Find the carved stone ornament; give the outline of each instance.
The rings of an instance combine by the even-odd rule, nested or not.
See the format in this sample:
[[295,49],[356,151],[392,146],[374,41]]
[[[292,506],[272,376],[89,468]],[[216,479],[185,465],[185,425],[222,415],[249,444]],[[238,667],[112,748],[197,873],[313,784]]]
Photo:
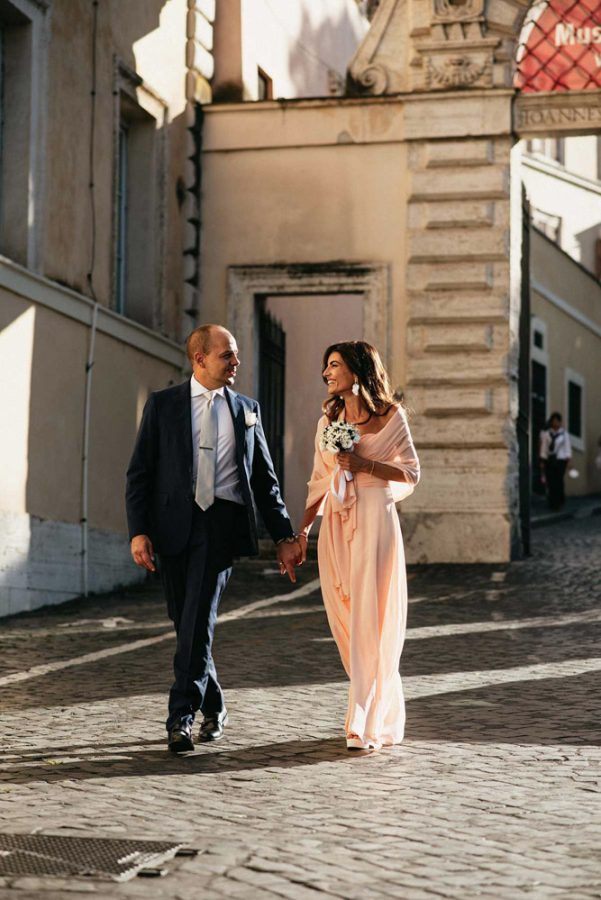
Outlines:
[[429,88],[436,88],[443,89],[467,87],[474,85],[479,82],[481,86],[490,86],[492,82],[492,67],[487,59],[478,59],[468,56],[456,56],[444,57],[427,57],[427,84]]
[[378,95],[397,93],[408,89],[408,62],[410,49],[408,0],[382,0],[377,8],[370,28],[350,63],[348,71],[348,82],[350,91],[361,94]]
[[484,19],[484,0],[433,0],[433,21],[439,23],[447,23],[477,21]]
[[525,8],[528,0],[380,0],[370,27],[349,66],[347,84],[348,92],[362,95],[390,95],[416,91],[491,87],[495,79],[504,85],[510,68],[495,65],[495,54],[500,43],[506,36],[489,27],[491,13],[504,21],[501,14],[510,2]]

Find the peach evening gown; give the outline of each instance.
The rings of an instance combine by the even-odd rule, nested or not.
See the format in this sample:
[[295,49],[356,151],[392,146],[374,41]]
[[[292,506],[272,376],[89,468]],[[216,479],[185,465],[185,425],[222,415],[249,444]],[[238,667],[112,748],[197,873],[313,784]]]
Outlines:
[[345,731],[377,747],[401,742],[404,735],[405,709],[399,666],[406,628],[407,590],[403,543],[395,503],[411,494],[419,479],[419,464],[403,409],[399,408],[378,433],[363,435],[355,448],[358,454],[397,468],[405,473],[407,482],[387,482],[364,473],[355,473],[341,499],[343,474],[337,466],[336,455],[319,449],[320,435],[329,420],[324,416],[319,420],[315,443],[314,467],[308,486],[307,508],[320,501],[319,512],[323,517],[318,540],[318,561],[323,599],[330,627],[350,682]]

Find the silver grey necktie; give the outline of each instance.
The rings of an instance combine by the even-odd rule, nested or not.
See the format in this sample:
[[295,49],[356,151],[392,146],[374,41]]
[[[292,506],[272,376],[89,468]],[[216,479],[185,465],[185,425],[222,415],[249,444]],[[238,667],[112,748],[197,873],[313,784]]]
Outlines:
[[215,393],[207,392],[199,398],[202,405],[199,423],[199,449],[195,495],[195,500],[202,510],[206,510],[213,504],[215,495],[215,481],[217,446],[217,414],[214,401]]

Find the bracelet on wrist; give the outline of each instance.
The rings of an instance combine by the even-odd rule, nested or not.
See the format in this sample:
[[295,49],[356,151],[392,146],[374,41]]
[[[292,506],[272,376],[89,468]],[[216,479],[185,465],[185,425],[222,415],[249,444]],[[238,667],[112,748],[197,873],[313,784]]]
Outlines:
[[293,535],[279,539],[276,543],[276,547],[283,543],[287,543],[290,544],[294,543],[298,541],[300,537],[305,537],[306,540],[308,540],[307,536],[303,533],[296,533],[296,531]]

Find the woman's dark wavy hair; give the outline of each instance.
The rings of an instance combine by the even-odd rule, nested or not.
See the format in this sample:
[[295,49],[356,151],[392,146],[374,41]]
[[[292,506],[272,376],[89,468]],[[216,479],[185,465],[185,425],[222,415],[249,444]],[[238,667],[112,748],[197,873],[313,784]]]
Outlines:
[[[392,405],[399,402],[399,397],[393,393],[388,375],[376,348],[364,341],[345,341],[330,345],[326,350],[323,357],[322,374],[326,369],[330,355],[335,352],[339,353],[351,372],[358,377],[360,389],[359,396],[365,407],[374,415],[385,415]],[[326,398],[322,408],[330,422],[337,419],[344,407],[344,400],[338,396]],[[322,376],[325,384],[328,381]]]

